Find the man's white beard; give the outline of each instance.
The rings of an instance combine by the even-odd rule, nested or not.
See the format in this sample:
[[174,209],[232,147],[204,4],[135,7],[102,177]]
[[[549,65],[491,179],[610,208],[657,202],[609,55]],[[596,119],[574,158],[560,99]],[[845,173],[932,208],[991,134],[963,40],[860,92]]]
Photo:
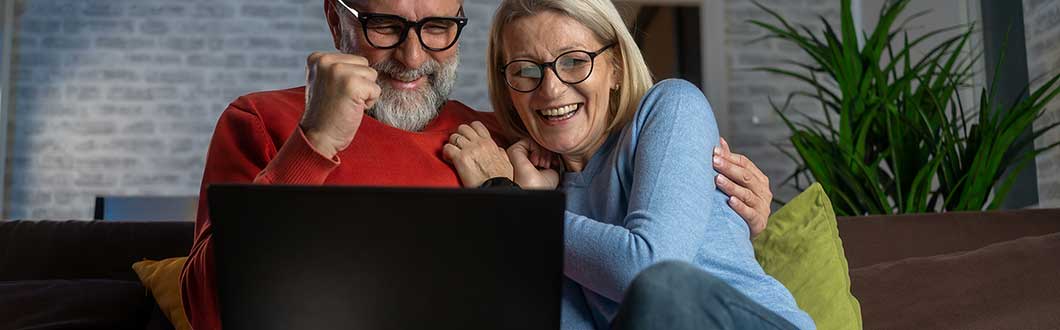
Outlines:
[[[455,84],[458,58],[456,53],[448,63],[441,63],[430,59],[419,68],[410,69],[391,58],[371,66],[380,73],[378,78],[381,94],[373,107],[368,110],[368,115],[389,126],[408,131],[420,131],[435,118],[446,101]],[[414,90],[397,90],[386,80],[391,77],[404,81],[411,81],[426,75],[426,82]]]

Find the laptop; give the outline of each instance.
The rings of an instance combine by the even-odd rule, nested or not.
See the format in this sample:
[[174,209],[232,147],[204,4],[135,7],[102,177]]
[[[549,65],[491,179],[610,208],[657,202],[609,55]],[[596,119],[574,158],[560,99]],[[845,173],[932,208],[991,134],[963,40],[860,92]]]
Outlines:
[[363,187],[314,186],[215,185],[208,188],[216,262],[216,277],[222,324],[225,330],[274,329],[400,329],[435,328],[488,329],[559,329],[563,249],[563,214],[566,203],[562,192],[482,189],[373,188]]

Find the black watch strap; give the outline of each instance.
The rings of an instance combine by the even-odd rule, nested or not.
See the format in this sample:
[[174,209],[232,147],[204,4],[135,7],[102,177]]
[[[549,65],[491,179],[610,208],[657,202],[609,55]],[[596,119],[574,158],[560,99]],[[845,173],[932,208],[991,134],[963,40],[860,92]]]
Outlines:
[[508,188],[521,189],[518,184],[506,177],[495,177],[485,181],[479,188]]

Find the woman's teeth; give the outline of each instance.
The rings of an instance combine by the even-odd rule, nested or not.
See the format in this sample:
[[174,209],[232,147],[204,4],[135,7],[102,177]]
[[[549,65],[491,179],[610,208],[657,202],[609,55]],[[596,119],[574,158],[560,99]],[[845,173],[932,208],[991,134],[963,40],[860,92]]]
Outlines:
[[552,120],[558,120],[565,119],[573,115],[573,114],[578,108],[580,104],[570,104],[562,107],[547,109],[539,110],[538,112],[547,119]]

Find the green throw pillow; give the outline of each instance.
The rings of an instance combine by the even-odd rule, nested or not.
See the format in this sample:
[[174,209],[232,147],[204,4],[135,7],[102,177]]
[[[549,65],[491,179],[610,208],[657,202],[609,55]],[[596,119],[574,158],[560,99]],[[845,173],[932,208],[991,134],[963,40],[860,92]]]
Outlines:
[[863,329],[859,302],[850,292],[850,281],[848,265],[838,233],[836,219],[829,200],[821,186],[815,183],[770,217],[766,230],[753,240],[756,258],[766,272],[782,283],[793,295],[798,305],[812,317],[820,330],[841,329]]

